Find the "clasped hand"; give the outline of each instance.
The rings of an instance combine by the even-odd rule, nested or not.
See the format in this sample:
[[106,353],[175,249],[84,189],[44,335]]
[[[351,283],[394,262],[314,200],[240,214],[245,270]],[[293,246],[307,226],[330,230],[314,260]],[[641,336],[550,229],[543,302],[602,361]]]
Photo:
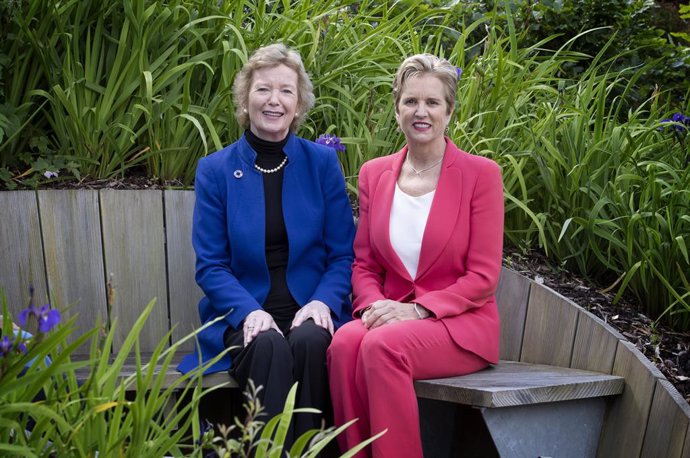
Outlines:
[[[386,299],[373,302],[361,315],[362,322],[366,328],[371,329],[387,324],[395,322],[420,319],[420,317],[415,310],[414,303],[406,303]],[[426,318],[429,314],[428,310],[418,305],[418,311],[422,314],[421,318]]]

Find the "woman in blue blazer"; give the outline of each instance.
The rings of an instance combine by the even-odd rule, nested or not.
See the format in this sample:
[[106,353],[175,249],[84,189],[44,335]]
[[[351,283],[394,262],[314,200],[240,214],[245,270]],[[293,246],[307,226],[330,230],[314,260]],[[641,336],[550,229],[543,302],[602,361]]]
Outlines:
[[[343,176],[335,150],[298,137],[293,133],[314,103],[312,85],[298,54],[280,43],[257,50],[236,77],[233,89],[237,121],[246,128],[244,135],[235,143],[198,161],[195,182],[196,201],[193,220],[193,244],[196,254],[196,279],[206,296],[198,303],[201,323],[222,318],[198,334],[198,351],[185,357],[177,369],[186,373],[231,347],[230,353],[207,369],[206,373],[229,370],[243,388],[251,380],[262,387],[259,396],[268,418],[280,413],[290,387],[298,381],[297,407],[314,407],[325,413],[329,406],[326,353],[333,331],[351,317],[350,286],[354,224]],[[321,416],[301,414],[295,418],[295,438],[306,430],[321,426]]]

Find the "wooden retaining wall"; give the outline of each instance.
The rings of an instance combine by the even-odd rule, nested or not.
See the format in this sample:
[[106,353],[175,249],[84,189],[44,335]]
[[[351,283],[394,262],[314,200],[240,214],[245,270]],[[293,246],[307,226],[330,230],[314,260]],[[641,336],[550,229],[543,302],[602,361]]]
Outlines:
[[[172,325],[176,327],[171,338],[175,341],[198,326],[197,307],[201,292],[194,282],[194,257],[191,245],[191,217],[194,200],[194,191],[48,190],[0,192],[0,288],[4,288],[10,310],[16,313],[27,305],[29,286],[33,285],[37,305],[50,302],[70,314],[78,313],[78,329],[90,329],[100,320],[117,320],[119,330],[114,346],[119,345],[141,310],[154,297],[159,301],[141,337],[142,352],[151,351]],[[508,269],[503,269],[498,293],[502,322],[501,359],[584,369],[623,376],[627,380],[624,394],[611,403],[604,425],[598,454],[603,457],[690,457],[690,406],[658,370],[625,338],[601,320],[552,290]]]

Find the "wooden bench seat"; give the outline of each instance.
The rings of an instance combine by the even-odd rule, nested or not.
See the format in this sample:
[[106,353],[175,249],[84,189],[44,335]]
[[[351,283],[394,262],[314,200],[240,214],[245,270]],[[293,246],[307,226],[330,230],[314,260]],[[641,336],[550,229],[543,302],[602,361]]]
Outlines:
[[464,376],[415,381],[415,389],[418,397],[484,408],[499,408],[593,398],[621,394],[624,388],[625,382],[623,377],[588,371],[544,365],[505,361],[501,361],[498,365],[490,367],[482,371]]

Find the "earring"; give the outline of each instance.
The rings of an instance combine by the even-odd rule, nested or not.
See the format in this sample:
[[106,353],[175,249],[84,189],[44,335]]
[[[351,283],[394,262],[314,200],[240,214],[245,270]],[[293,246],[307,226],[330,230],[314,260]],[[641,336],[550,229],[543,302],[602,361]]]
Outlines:
[[444,134],[447,135],[448,135],[449,131],[449,127],[447,124],[444,130]]
[[248,112],[246,108],[242,108],[244,109],[242,110],[245,114],[246,113]]

